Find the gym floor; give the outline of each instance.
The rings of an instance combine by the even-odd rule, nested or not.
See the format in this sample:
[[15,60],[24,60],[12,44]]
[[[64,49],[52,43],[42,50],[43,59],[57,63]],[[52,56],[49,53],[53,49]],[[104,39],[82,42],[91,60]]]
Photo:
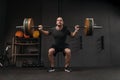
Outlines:
[[0,80],[120,80],[120,67],[110,67],[108,68],[79,68],[77,69],[73,68],[73,71],[70,73],[65,72],[64,73],[63,68],[58,68],[56,72],[49,73],[45,70],[48,70],[44,68],[45,69],[35,68],[0,68]]

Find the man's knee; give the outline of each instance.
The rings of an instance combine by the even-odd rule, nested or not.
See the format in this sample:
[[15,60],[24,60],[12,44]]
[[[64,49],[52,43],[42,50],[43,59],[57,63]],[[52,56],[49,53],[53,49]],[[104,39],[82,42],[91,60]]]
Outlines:
[[54,54],[55,53],[55,49],[54,48],[50,48],[48,51],[48,56],[50,56]]
[[69,56],[71,56],[71,49],[67,48],[65,48],[64,53]]

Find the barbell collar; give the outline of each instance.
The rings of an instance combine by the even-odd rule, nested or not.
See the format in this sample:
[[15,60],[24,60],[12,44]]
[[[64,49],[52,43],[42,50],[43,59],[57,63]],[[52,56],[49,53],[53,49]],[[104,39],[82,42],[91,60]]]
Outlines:
[[94,24],[93,28],[96,29],[102,29],[104,27],[100,26],[95,26]]
[[23,28],[23,26],[16,26],[16,28]]

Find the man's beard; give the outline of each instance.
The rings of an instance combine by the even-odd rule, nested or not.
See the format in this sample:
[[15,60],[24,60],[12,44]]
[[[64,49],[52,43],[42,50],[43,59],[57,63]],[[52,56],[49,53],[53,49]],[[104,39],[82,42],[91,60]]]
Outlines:
[[64,24],[57,24],[57,26],[62,26]]

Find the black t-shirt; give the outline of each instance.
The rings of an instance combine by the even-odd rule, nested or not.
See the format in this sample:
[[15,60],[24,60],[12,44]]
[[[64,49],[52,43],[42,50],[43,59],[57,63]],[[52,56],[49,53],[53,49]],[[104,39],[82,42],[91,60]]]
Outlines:
[[54,39],[55,45],[62,45],[66,44],[66,40],[68,35],[70,35],[70,31],[68,30],[66,26],[65,27],[64,25],[62,30],[56,30],[56,28],[55,27],[50,29],[49,30],[49,35],[52,35]]

